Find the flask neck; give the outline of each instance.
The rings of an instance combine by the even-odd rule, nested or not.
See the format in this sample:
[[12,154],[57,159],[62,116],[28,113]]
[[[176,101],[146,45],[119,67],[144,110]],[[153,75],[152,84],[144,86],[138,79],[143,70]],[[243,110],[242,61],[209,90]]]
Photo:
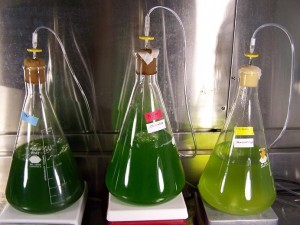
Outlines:
[[150,75],[136,74],[136,82],[140,84],[157,84],[157,75],[156,73],[152,75]]
[[249,126],[254,127],[257,129],[263,130],[263,125],[261,113],[258,96],[258,89],[257,87],[239,86],[239,87],[236,98],[232,106],[231,112],[230,113],[226,121],[225,128],[226,129],[227,129],[238,126],[247,127]]
[[45,83],[36,83],[38,84],[29,83],[25,82],[25,86],[27,95],[45,95],[46,93],[46,87]]
[[25,86],[27,95],[31,95],[38,94],[42,95],[46,94],[46,86],[45,77],[46,77],[43,69],[41,73],[30,73],[28,70],[28,68],[24,68],[24,74]]
[[246,113],[250,113],[250,111],[257,110],[255,109],[259,108],[258,89],[257,87],[251,87],[243,86],[239,86],[238,92],[235,100],[234,107],[232,108],[237,108],[242,110],[242,109],[246,110],[247,108],[247,112],[243,112],[243,114]]
[[247,99],[251,100],[249,99],[257,98],[258,100],[258,90],[257,86],[255,87],[239,86],[237,98]]
[[227,121],[226,119],[225,129],[231,127],[240,126],[244,126],[248,127],[249,126],[254,127],[257,129],[263,130],[263,125],[261,113],[258,96],[258,84],[261,74],[260,68],[254,66],[248,65],[244,65],[239,70],[239,86],[235,100],[232,106],[231,112],[230,112]]

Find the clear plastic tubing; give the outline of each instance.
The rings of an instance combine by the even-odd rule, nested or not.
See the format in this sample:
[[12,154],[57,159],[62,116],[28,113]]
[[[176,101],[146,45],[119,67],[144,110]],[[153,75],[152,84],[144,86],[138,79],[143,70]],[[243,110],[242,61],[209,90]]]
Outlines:
[[[292,86],[294,82],[294,78],[295,62],[294,42],[292,37],[290,33],[282,26],[278,24],[274,23],[266,23],[257,28],[254,32],[251,39],[250,46],[250,53],[253,53],[255,49],[256,35],[261,29],[272,26],[281,29],[287,36],[289,40],[291,48],[291,73],[290,86],[288,104],[286,119],[283,127],[279,135],[278,136],[269,147],[271,149],[279,140],[283,135],[287,127],[289,121],[290,113],[290,106],[292,99]],[[300,193],[292,190],[281,185],[277,182],[276,185],[277,186],[287,191],[291,194],[298,196],[300,195]],[[285,202],[285,203],[290,204],[290,203]]]
[[[193,126],[189,108],[187,96],[187,81],[186,62],[186,55],[187,57],[186,50],[186,45],[187,47],[186,40],[186,35],[184,26],[180,18],[176,12],[171,9],[167,7],[161,6],[156,6],[150,9],[145,17],[145,23],[144,34],[145,36],[149,36],[150,28],[150,14],[156,9],[163,9],[168,11],[172,13],[178,21],[181,27],[183,32],[184,56],[184,62],[183,60],[184,68],[184,89],[185,105],[187,113],[189,123],[195,148],[193,154],[189,155],[186,155],[179,153],[181,157],[195,157],[197,153],[197,144],[195,136],[195,132]],[[145,39],[145,47],[147,48],[149,44],[147,39],[146,41]]]
[[283,135],[286,130],[289,121],[290,113],[290,106],[292,99],[292,88],[294,81],[294,77],[295,59],[294,46],[294,42],[290,33],[282,26],[278,24],[274,23],[266,23],[257,28],[254,32],[251,39],[250,46],[250,53],[253,53],[255,48],[256,36],[258,32],[259,31],[264,28],[266,27],[270,27],[270,26],[278,28],[282,30],[287,36],[289,40],[291,48],[291,71],[290,88],[289,93],[288,104],[287,113],[284,125],[280,133],[277,137],[269,147],[271,149],[279,140]]
[[[74,80],[83,98],[87,108],[90,122],[92,127],[93,133],[95,134],[97,143],[100,150],[102,153],[100,142],[97,136],[96,129],[94,124],[92,115],[89,103],[88,104],[88,100],[80,83],[78,80],[72,67],[66,52],[63,44],[61,40],[57,34],[51,29],[45,26],[38,26],[32,34],[32,44],[33,48],[37,48],[38,37],[38,33],[37,32],[41,29],[45,29],[52,33],[55,37],[59,44],[66,62],[71,73],[72,77]],[[34,52],[33,58],[35,58],[35,54]]]

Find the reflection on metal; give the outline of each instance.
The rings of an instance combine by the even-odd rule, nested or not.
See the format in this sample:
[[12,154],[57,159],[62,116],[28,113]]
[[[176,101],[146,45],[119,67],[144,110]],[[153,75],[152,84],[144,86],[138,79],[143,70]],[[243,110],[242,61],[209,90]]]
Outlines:
[[[209,129],[214,128],[221,128],[223,120],[225,117],[225,111],[222,111],[222,106],[226,106],[227,100],[226,90],[228,90],[230,65],[232,52],[231,52],[233,36],[233,32],[235,5],[235,1],[218,1],[216,8],[216,2],[202,0],[196,2],[195,34],[192,79],[192,102],[193,106],[198,106],[193,108],[195,121],[198,128],[205,128]],[[218,87],[219,82],[222,82],[222,88]]]
[[[124,87],[133,83],[133,51],[144,43],[139,42],[138,37],[142,32],[144,15],[151,7],[157,5],[157,1],[149,1],[146,5],[144,1],[124,2],[116,4],[112,1],[78,1],[70,7],[68,0],[64,3],[57,1],[51,6],[46,7],[43,3],[28,5],[19,1],[11,1],[0,8],[4,24],[11,24],[2,26],[0,32],[3,37],[1,47],[16,57],[5,63],[8,59],[1,57],[4,66],[13,63],[20,66],[22,55],[12,48],[12,44],[19,49],[23,49],[30,44],[31,32],[41,24],[52,27],[62,39],[67,48],[67,52],[72,58],[72,63],[80,80],[88,93],[96,115],[100,115],[97,124],[98,132],[108,132],[118,130],[123,113],[127,106],[130,93],[124,93]],[[197,130],[221,129],[226,111],[223,107],[227,105],[228,79],[230,75],[230,68],[235,9],[235,0],[218,1],[218,7],[213,3],[202,0],[185,4],[179,1],[165,1],[164,5],[176,11],[181,18],[187,32],[188,70],[188,82],[189,97],[194,125]],[[183,47],[182,34],[179,24],[171,14],[163,11],[153,12],[151,30],[156,39],[152,44],[162,49],[163,56],[159,64],[159,70],[163,72],[159,79],[174,131],[188,130],[188,126],[184,104],[182,77],[183,73],[182,56]],[[45,32],[38,36],[45,38],[39,41],[46,44],[46,54],[49,59],[49,78],[53,84],[57,84],[54,78],[56,74],[68,74],[68,70],[65,65],[58,47],[53,38]],[[20,77],[16,78],[19,73],[17,69],[9,80],[2,79],[2,85],[22,88]],[[54,103],[64,98],[61,89],[53,87],[48,90]],[[71,126],[66,117],[66,130],[71,133],[79,130],[67,129]],[[69,83],[60,82],[66,91],[70,90]],[[56,108],[64,113],[63,107],[59,104]],[[8,39],[4,34],[10,33],[12,37]],[[6,68],[1,68],[1,78]],[[33,23],[29,23],[33,17],[37,19]],[[218,83],[223,83],[222,88],[218,88]],[[69,101],[77,104],[77,99]],[[207,25],[206,20],[212,21]],[[89,63],[82,63],[82,59]],[[33,13],[39,10],[39,14]],[[19,38],[19,32],[23,38]]]
[[[90,102],[103,149],[110,154],[130,96],[124,89],[131,90],[134,80],[134,51],[144,44],[137,39],[143,33],[144,17],[150,8],[157,5],[163,5],[176,11],[182,20],[185,27],[187,39],[187,84],[189,103],[193,125],[200,135],[220,129],[230,108],[237,85],[237,69],[248,61],[242,54],[248,50],[251,35],[257,27],[267,22],[276,22],[287,28],[293,36],[296,47],[300,38],[300,31],[298,27],[300,2],[296,0],[220,0],[213,1],[205,0],[122,0],[49,0],[45,1],[33,0],[29,2],[25,0],[2,0],[0,6],[0,158],[11,154],[15,134],[17,129],[24,92],[22,64],[26,48],[31,47],[31,34],[36,27],[43,25],[54,29],[62,39],[74,70]],[[173,130],[181,150],[193,149],[184,102],[183,87],[183,71],[182,58],[184,54],[180,27],[176,20],[170,13],[159,10],[151,15],[151,35],[156,37],[151,46],[160,48],[161,56],[158,63],[160,74],[158,79]],[[267,142],[271,143],[279,132],[285,119],[288,95],[290,68],[290,56],[289,43],[280,31],[267,29],[257,36],[256,50],[260,53],[260,57],[254,61],[263,71],[259,89],[259,96],[266,132]],[[300,124],[299,106],[300,102],[299,80],[300,66],[296,63],[294,96],[291,111],[291,117],[288,130],[276,147],[299,147],[300,143],[298,136]],[[52,75],[69,73],[59,49],[52,36],[43,31],[39,35],[39,43],[44,50],[42,57],[48,59]],[[99,185],[102,181],[101,160],[83,154],[78,160],[85,177],[88,181],[93,193],[99,194]],[[84,135],[91,135],[76,127],[70,121],[62,124],[74,147],[80,147],[75,150],[77,154],[84,150],[76,141]],[[64,89],[54,90],[49,87],[53,100],[59,102],[63,97]],[[209,150],[204,149],[207,143],[200,138],[199,145],[199,154],[208,154]],[[54,109],[73,114],[67,105],[57,104]],[[82,104],[82,99],[70,99],[70,105]],[[296,59],[300,57],[300,51],[296,48]],[[274,157],[274,167],[279,158]],[[4,169],[0,163],[0,175]],[[186,161],[187,168],[192,168]],[[95,181],[95,177],[100,176],[99,180]],[[59,79],[51,81],[60,83]]]
[[[24,97],[24,91],[23,91],[19,89],[7,87],[0,85],[0,135],[9,134],[16,134],[16,129],[18,125],[19,120],[22,106]],[[1,141],[0,146],[0,152],[1,150],[1,146],[3,143]]]
[[5,205],[7,201],[6,200],[5,194],[6,184],[8,179],[8,175],[11,162],[11,159],[8,157],[0,157],[0,192],[0,212],[1,212]]

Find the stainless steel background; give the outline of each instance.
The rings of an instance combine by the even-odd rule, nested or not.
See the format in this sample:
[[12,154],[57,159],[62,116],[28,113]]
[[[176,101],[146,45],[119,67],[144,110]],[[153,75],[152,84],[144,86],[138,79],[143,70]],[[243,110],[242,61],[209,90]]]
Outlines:
[[[84,178],[88,181],[91,196],[100,196],[104,188],[103,177],[105,166],[113,148],[115,139],[127,105],[134,79],[134,61],[133,52],[144,45],[137,37],[143,33],[143,20],[149,9],[157,5],[164,5],[178,13],[185,27],[187,40],[187,86],[189,103],[193,124],[197,132],[198,146],[198,156],[194,159],[183,159],[188,179],[193,183],[197,182],[202,166],[202,162],[213,146],[226,117],[237,87],[237,68],[248,61],[242,54],[248,50],[250,38],[256,28],[266,22],[276,22],[286,27],[294,37],[296,52],[296,68],[291,115],[288,130],[278,144],[270,151],[275,175],[295,180],[300,180],[300,171],[296,162],[289,163],[292,157],[299,155],[300,141],[300,116],[299,109],[300,101],[299,50],[300,31],[298,27],[300,2],[296,0],[217,0],[213,1],[199,0],[134,0],[60,0],[52,1],[22,0],[5,0],[0,2],[0,175],[4,176],[7,172],[18,124],[24,93],[22,62],[27,53],[25,49],[31,47],[31,34],[37,26],[47,26],[55,31],[62,40],[76,75],[88,99],[92,112],[95,127],[99,137],[103,154],[99,150],[89,119],[86,105],[79,90],[73,80],[57,43],[51,34],[45,30],[39,30],[39,45],[44,51],[39,55],[48,61],[48,84],[49,94],[64,130],[70,141]],[[155,36],[152,46],[160,49],[158,74],[160,86],[176,138],[181,150],[189,150],[193,148],[184,100],[183,89],[183,58],[184,54],[182,30],[173,15],[166,11],[159,9],[151,14],[151,35]],[[283,125],[286,114],[290,73],[290,47],[287,39],[281,31],[275,28],[266,28],[257,34],[257,50],[261,56],[253,62],[262,68],[263,74],[259,88],[261,105],[268,144],[273,141]],[[1,179],[1,183],[5,184],[5,179]]]

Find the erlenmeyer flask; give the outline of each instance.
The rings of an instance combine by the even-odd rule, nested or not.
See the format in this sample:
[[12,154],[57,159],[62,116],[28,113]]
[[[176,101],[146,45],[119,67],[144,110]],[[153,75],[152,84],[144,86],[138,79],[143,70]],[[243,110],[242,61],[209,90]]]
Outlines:
[[120,199],[129,203],[147,205],[165,202],[177,196],[182,190],[185,184],[185,178],[183,168],[179,156],[159,87],[157,81],[157,57],[159,53],[157,49],[146,49],[140,50],[136,53],[136,79],[128,108],[118,138],[111,162],[108,167],[106,175],[106,184],[111,194]]
[[276,195],[265,138],[264,130],[258,97],[258,82],[261,75],[261,70],[255,66],[246,65],[241,67],[239,71],[239,88],[231,111],[227,119],[224,127],[213,150],[209,160],[200,179],[198,187],[202,198],[209,204],[217,209],[231,214],[244,215],[260,213],[272,205],[275,199]]
[[44,214],[57,211],[67,207],[76,201],[82,195],[84,188],[84,182],[78,174],[77,167],[68,143],[64,135],[45,90],[45,85],[46,77],[44,60],[28,58],[24,60],[24,74],[26,93],[21,115],[9,176],[6,189],[6,197],[9,203],[18,210],[30,213]]

